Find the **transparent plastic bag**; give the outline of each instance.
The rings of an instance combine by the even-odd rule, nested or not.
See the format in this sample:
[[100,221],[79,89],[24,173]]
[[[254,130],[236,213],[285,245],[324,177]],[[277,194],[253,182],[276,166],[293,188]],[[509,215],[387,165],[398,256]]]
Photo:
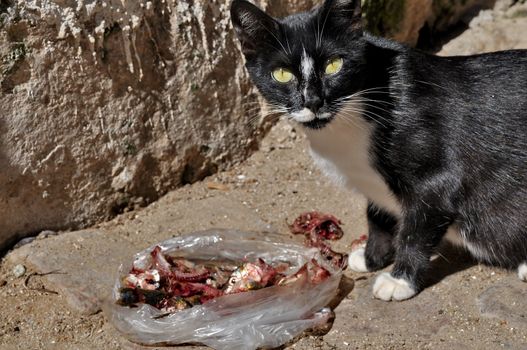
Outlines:
[[[120,277],[117,281],[113,293],[113,301],[106,304],[104,312],[117,329],[133,342],[149,345],[169,344],[200,343],[216,349],[241,349],[272,348],[285,344],[306,330],[326,324],[332,313],[326,307],[335,296],[342,276],[342,270],[336,268],[325,260],[317,249],[308,248],[287,240],[284,236],[275,234],[253,233],[230,230],[212,230],[171,239],[157,245],[167,254],[190,259],[252,261],[260,258],[271,265],[285,262],[291,265],[288,275],[295,273],[305,264],[314,259],[323,267],[331,272],[331,276],[319,284],[315,285],[304,279],[285,286],[274,286],[258,290],[223,296],[212,300],[202,305],[161,317],[163,312],[145,303],[136,309],[118,305],[114,302],[119,298],[122,277],[127,275],[134,262],[120,267]],[[153,246],[135,255],[135,266],[146,264]]]

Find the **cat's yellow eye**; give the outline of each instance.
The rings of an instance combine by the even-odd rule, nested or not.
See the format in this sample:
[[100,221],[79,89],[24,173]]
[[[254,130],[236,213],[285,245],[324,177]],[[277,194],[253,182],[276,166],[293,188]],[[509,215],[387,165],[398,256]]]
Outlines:
[[341,58],[334,58],[329,61],[326,67],[325,72],[326,75],[332,75],[336,74],[341,71],[341,70],[343,66],[343,59]]
[[293,78],[293,73],[285,69],[281,68],[277,68],[272,72],[272,76],[277,82],[285,84],[285,83],[289,83]]

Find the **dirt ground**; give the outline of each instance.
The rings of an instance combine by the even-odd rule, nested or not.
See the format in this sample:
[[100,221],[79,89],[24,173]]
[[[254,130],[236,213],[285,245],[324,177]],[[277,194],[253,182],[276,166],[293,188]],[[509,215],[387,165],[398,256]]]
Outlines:
[[[122,260],[154,243],[179,234],[216,227],[287,232],[286,220],[290,221],[301,212],[314,209],[332,213],[343,219],[346,238],[335,245],[337,250],[348,250],[350,241],[365,232],[364,201],[360,195],[334,187],[312,166],[303,137],[287,124],[280,122],[265,140],[261,150],[236,169],[222,173],[171,193],[155,204],[137,212],[126,213],[112,221],[92,229],[39,239],[10,253],[1,265],[0,297],[2,301],[0,320],[0,349],[141,349],[120,336],[106,320],[104,314],[88,302],[95,297],[87,293],[72,292],[74,284],[92,286],[94,290],[110,290],[118,263],[112,263],[112,251]],[[332,329],[323,336],[307,335],[291,345],[291,349],[482,349],[527,349],[527,285],[519,281],[513,273],[474,264],[460,252],[445,250],[437,262],[431,287],[413,299],[402,303],[387,303],[371,298],[371,285],[375,275],[346,272],[346,282],[341,285],[343,298],[335,309],[336,317]],[[24,276],[15,279],[13,269],[19,263],[28,268]],[[58,270],[65,275],[38,276],[31,273],[45,273]]]

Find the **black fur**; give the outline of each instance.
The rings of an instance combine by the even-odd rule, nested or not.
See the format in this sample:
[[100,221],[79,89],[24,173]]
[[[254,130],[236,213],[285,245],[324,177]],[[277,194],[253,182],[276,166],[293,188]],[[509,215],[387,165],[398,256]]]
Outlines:
[[374,204],[369,203],[367,211],[368,224],[369,228],[369,238],[365,253],[366,259],[366,266],[371,271],[379,270],[387,266],[393,262],[393,258],[395,253],[395,249],[393,245],[393,238],[397,231],[397,220],[395,219],[389,214],[378,208]]
[[[370,236],[366,252],[368,269],[373,270],[383,268],[394,259],[393,277],[407,279],[417,292],[423,288],[430,262],[430,258],[451,225],[456,225],[479,259],[502,267],[515,268],[527,260],[527,51],[517,50],[463,57],[437,57],[364,33],[360,24],[360,0],[328,0],[319,8],[282,19],[272,19],[246,1],[236,0],[232,6],[233,23],[240,38],[252,79],[268,101],[286,107],[290,113],[304,108],[305,100],[301,92],[307,83],[300,79],[293,84],[276,84],[269,74],[275,67],[287,67],[300,78],[300,60],[303,49],[315,55],[315,71],[321,72],[328,59],[336,56],[344,58],[345,66],[338,75],[330,77],[320,75],[308,85],[324,102],[319,110],[335,115],[339,107],[337,99],[361,91],[376,88],[365,95],[371,100],[364,118],[375,126],[370,157],[376,170],[380,173],[402,206],[403,214],[400,220],[369,205],[368,213]],[[332,120],[317,118],[304,126],[315,129],[326,127]],[[317,46],[317,34],[322,25],[324,29]]]

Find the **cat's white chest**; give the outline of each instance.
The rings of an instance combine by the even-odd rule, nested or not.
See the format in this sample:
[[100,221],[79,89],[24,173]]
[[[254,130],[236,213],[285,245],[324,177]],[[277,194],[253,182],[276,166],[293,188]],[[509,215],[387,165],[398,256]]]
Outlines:
[[380,174],[372,166],[370,160],[370,139],[372,132],[372,127],[359,116],[345,115],[337,116],[331,123],[321,130],[306,130],[306,134],[310,143],[312,156],[318,167],[336,183],[359,191],[377,206],[396,216],[400,216],[402,211],[399,203]]

